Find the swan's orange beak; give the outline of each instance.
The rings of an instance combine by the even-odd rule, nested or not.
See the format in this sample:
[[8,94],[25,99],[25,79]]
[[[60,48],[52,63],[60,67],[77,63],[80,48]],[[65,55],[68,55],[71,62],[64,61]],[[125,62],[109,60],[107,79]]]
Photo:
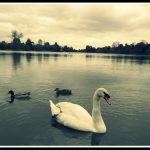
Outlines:
[[111,99],[109,97],[105,96],[104,98],[107,104],[111,105]]

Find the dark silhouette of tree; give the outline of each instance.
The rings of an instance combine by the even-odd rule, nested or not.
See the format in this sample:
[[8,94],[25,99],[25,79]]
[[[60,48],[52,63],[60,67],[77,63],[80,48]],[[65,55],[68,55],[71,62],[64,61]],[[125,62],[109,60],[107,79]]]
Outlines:
[[3,50],[8,49],[8,46],[6,42],[5,41],[1,41],[3,42],[0,42],[0,48]]
[[85,49],[85,52],[89,53],[92,52],[92,53],[96,52],[96,48],[95,48],[91,46],[87,45]]
[[34,48],[33,47],[34,41],[33,43],[29,37],[25,43],[26,45],[26,50],[33,50]]
[[145,52],[148,47],[149,46],[145,43],[141,41],[142,42],[140,42],[135,45],[136,51],[137,54],[141,54],[144,53],[145,55]]
[[46,51],[50,51],[51,50],[51,46],[50,46],[49,42],[45,42],[44,45],[44,50]]
[[39,46],[40,44],[41,46],[43,42],[40,38],[38,41]]
[[69,47],[66,45],[63,47],[62,47],[61,51],[66,52],[77,52],[77,50],[74,50],[73,47]]
[[19,33],[15,30],[13,31],[12,31],[11,35],[12,39],[19,39],[23,37],[23,33]]
[[114,48],[118,47],[120,43],[118,42],[113,42],[112,47],[113,48]]
[[52,51],[56,52],[60,52],[61,50],[61,48],[57,43],[56,41],[53,46],[52,44]]
[[11,34],[12,42],[12,49],[16,50],[20,48],[21,42],[20,38],[24,37],[23,36],[23,33],[18,33],[15,29],[14,32],[13,30]]
[[34,46],[34,49],[37,51],[43,51],[44,49],[43,48],[43,44],[42,46],[43,42],[41,39],[39,39],[37,45]]

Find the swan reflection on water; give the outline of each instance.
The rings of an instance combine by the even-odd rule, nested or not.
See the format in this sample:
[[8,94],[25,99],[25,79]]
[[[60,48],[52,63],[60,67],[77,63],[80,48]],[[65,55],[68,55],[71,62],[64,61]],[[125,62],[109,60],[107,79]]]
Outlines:
[[65,135],[71,136],[71,138],[74,133],[74,137],[78,137],[78,135],[81,139],[81,135],[82,133],[84,139],[85,137],[84,137],[86,133],[86,136],[88,136],[90,134],[90,136],[89,136],[91,140],[90,139],[89,144],[94,146],[99,145],[101,145],[101,142],[104,135],[106,135],[106,133],[91,133],[84,132],[80,131],[82,132],[69,128],[64,126],[60,124],[53,118],[51,118],[50,122],[53,128],[54,127],[60,129],[65,133]]
[[100,143],[102,139],[102,137],[107,133],[93,133],[91,137],[91,145],[100,145]]

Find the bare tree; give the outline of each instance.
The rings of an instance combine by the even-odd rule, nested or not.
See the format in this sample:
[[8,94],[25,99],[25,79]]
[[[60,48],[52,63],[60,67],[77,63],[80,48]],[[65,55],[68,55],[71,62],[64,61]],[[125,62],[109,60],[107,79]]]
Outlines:
[[23,33],[19,33],[15,30],[14,30],[11,32],[11,36],[12,40],[17,39],[19,39],[23,37]]

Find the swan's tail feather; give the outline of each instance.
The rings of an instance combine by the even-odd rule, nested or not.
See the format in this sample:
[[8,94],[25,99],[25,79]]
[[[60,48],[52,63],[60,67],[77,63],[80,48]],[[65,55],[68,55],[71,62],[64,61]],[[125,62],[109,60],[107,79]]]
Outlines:
[[57,107],[52,101],[53,100],[49,100],[51,110],[52,116],[54,116],[60,113],[60,108]]

